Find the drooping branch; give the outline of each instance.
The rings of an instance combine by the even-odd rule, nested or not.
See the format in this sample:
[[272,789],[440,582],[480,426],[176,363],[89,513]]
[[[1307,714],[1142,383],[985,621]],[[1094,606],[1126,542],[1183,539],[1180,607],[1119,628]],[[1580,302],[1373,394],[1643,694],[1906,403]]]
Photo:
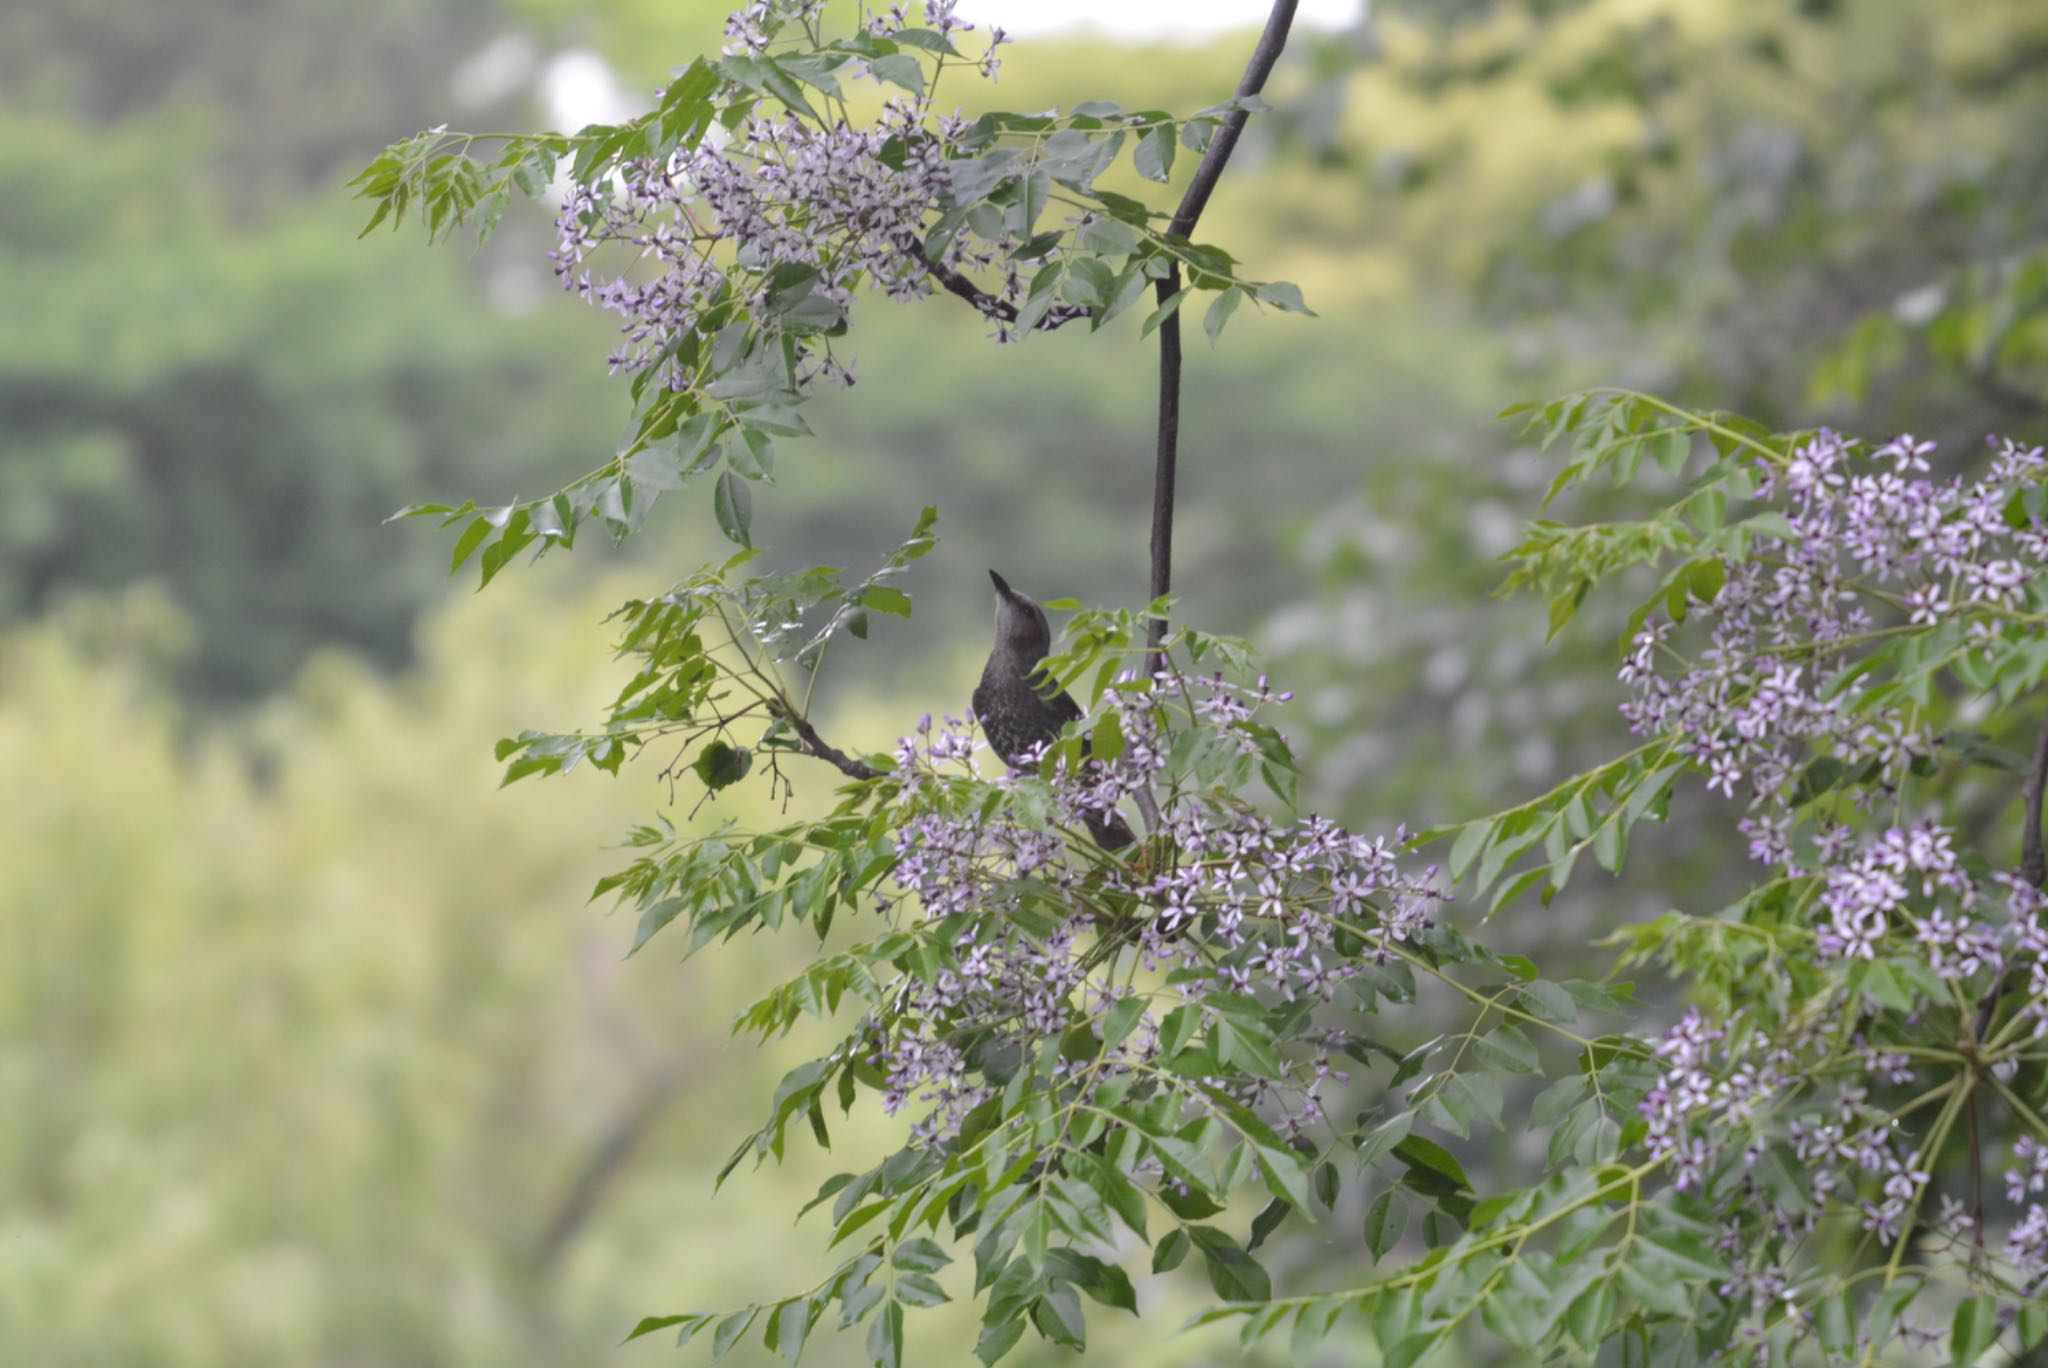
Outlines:
[[[1018,309],[1012,303],[981,289],[972,279],[953,269],[927,260],[924,265],[944,289],[969,303],[985,316],[1007,323],[1014,323],[1018,317]],[[1069,305],[1054,305],[1034,326],[1035,331],[1052,331],[1076,319],[1089,317],[1089,311],[1084,307]]]
[[[1174,509],[1180,417],[1182,342],[1178,309],[1168,315],[1160,325],[1160,372],[1150,553],[1149,598],[1156,600],[1170,593]],[[1170,223],[1169,234],[1184,240],[1191,234],[1215,188],[1249,118],[1248,110],[1233,110],[1216,131]],[[1276,0],[1237,89],[1240,99],[1260,94],[1286,43],[1298,0]],[[1164,667],[1162,647],[1167,625],[1163,617],[1153,618],[1147,631],[1154,673]],[[1156,285],[1157,299],[1163,306],[1181,291],[1181,280],[1177,262]]]

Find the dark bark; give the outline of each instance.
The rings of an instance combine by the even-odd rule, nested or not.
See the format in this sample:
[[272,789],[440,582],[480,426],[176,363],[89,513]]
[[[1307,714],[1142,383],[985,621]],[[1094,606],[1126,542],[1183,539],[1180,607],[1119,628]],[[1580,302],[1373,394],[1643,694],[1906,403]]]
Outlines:
[[[1178,309],[1160,323],[1160,378],[1151,535],[1149,599],[1157,600],[1170,592],[1180,415],[1182,340]],[[1212,139],[1169,225],[1169,235],[1184,239],[1192,233],[1215,188],[1249,118],[1249,111],[1237,110],[1227,115]],[[1240,98],[1259,94],[1285,46],[1297,6],[1296,0],[1276,0],[1236,92]],[[1164,617],[1154,617],[1147,633],[1154,672],[1164,668],[1162,647],[1167,625]],[[1162,306],[1180,291],[1181,279],[1177,264],[1157,285],[1157,297]]]
[[2048,851],[2044,851],[2043,819],[2044,789],[2048,789],[2048,723],[2044,723],[2036,748],[2031,769],[2025,787],[2022,875],[2036,889],[2048,884]]
[[[927,262],[927,268],[944,289],[973,305],[984,316],[1013,324],[1019,315],[1016,307],[1004,299],[987,293],[966,276],[945,266]],[[1076,319],[1089,317],[1089,310],[1079,306],[1056,305],[1035,324],[1035,331],[1052,331]]]
[[[2048,847],[2044,847],[2043,820],[2044,794],[2048,794],[2048,723],[2044,723],[2036,744],[2032,764],[2023,789],[2024,825],[2020,875],[2037,890],[2048,884]],[[1977,1097],[1974,1086],[1968,1102],[1970,1183],[1972,1194],[1973,1262],[1982,1262],[1984,1242],[1984,1215]],[[1998,1005],[2016,978],[2010,967],[1999,974],[1979,1004],[1972,1028],[1971,1049],[1980,1049],[1989,1035]]]
[[824,740],[808,720],[800,716],[792,709],[785,715],[791,727],[803,743],[806,753],[833,765],[850,778],[857,780],[869,780],[882,777],[883,772],[841,751]]
[[[1182,343],[1178,309],[1160,324],[1160,377],[1151,529],[1149,598],[1155,600],[1170,593],[1181,391]],[[1249,111],[1236,109],[1224,117],[1184,193],[1168,228],[1170,237],[1188,239],[1208,203],[1248,121]],[[1299,0],[1276,0],[1235,93],[1241,98],[1259,95],[1285,47]],[[986,293],[965,276],[932,262],[927,265],[943,288],[973,305],[985,315],[1013,323],[1018,312],[1006,302]],[[788,719],[810,755],[831,763],[852,779],[878,778],[882,773],[827,744],[806,720],[791,713]],[[1155,672],[1164,667],[1162,646],[1167,624],[1162,616],[1149,624],[1148,637]],[[1162,305],[1180,291],[1181,277],[1176,263],[1155,288]],[[1056,310],[1037,325],[1042,330],[1054,329],[1071,318]]]

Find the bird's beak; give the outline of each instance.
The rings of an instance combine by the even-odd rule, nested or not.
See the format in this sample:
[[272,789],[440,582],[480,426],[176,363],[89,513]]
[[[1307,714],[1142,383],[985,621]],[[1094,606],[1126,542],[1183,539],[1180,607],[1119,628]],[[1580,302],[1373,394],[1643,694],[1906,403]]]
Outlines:
[[1015,593],[1000,574],[990,568],[989,575],[998,593],[1005,598],[1015,598]]

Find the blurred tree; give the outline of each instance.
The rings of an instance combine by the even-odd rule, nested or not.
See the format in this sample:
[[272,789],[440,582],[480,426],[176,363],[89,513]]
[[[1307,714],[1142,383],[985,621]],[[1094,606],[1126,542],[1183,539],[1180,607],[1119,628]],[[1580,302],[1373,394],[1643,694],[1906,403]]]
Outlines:
[[1973,426],[2040,420],[2048,409],[2048,266],[2048,153],[2035,133],[2048,117],[2048,11],[2022,0],[1986,0],[1934,9],[1815,0],[1795,5],[1749,0],[1715,6],[1507,0],[1447,16],[1435,6],[1377,11],[1364,68],[1341,83],[1352,107],[1328,145],[1362,170],[1359,206],[1451,281],[1474,283],[1490,316],[1514,333],[1529,362],[1678,389],[1785,424],[1817,415],[1879,431],[1906,427],[1953,436]]
[[[510,24],[500,0],[372,0],[340,7],[274,0],[21,0],[0,12],[0,88],[10,106],[33,107],[102,129],[184,115],[198,121],[174,156],[185,177],[199,171],[211,192],[242,207],[272,204],[309,193],[326,193],[346,172],[362,143],[393,137],[448,101],[450,71]],[[496,91],[498,109],[515,90]]]
[[411,490],[461,480],[510,493],[611,435],[602,370],[578,363],[588,319],[530,317],[545,269],[485,257],[467,274],[432,266],[416,243],[353,244],[336,158],[445,99],[449,67],[503,23],[487,5],[382,4],[369,14],[278,4],[240,7],[179,3],[8,6],[0,26],[0,293],[11,317],[0,360],[0,618],[37,612],[65,589],[160,579],[191,615],[197,637],[185,679],[207,696],[246,697],[284,681],[315,643],[346,643],[388,662],[405,654],[413,615],[440,583],[435,552],[376,526]]
[[[239,1368],[486,1363],[512,1368],[662,1361],[661,1346],[618,1347],[623,1326],[683,1284],[737,1299],[762,1279],[828,1268],[821,1225],[790,1226],[781,1193],[820,1182],[841,1156],[793,1149],[778,1182],[711,1182],[732,1144],[728,1115],[757,1111],[803,1047],[724,1048],[719,1038],[759,985],[793,970],[796,947],[756,940],[719,965],[673,966],[659,953],[622,963],[631,924],[577,909],[609,855],[598,847],[660,801],[652,776],[583,786],[580,804],[532,787],[473,802],[494,780],[491,740],[534,716],[577,717],[613,694],[620,672],[602,664],[616,584],[557,603],[489,595],[428,620],[418,662],[394,681],[337,652],[317,658],[296,687],[242,718],[196,716],[170,685],[189,630],[160,594],[81,599],[42,623],[0,633],[0,764],[61,779],[0,808],[0,1363],[50,1368]],[[1221,1332],[1165,1340],[1133,1322],[1102,1327],[1102,1361],[1146,1366],[1209,1361]],[[921,1317],[911,1341],[934,1354],[974,1332],[966,1309]],[[820,1338],[805,1359],[824,1368],[865,1362],[857,1337]],[[874,1113],[840,1127],[841,1146],[856,1150],[888,1135]],[[1160,1288],[1177,1316],[1197,1305],[1188,1289]],[[689,1097],[722,1099],[715,1122],[687,1108]],[[754,1348],[727,1360],[754,1368],[778,1361]],[[769,819],[739,797],[720,816]],[[844,721],[857,728],[896,725],[893,712]]]

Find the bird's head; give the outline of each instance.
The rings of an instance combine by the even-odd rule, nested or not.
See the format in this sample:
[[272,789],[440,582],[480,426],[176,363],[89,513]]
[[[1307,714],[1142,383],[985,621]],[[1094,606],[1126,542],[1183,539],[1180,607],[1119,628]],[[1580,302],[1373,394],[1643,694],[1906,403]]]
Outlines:
[[991,569],[989,573],[996,591],[996,646],[1032,664],[1043,658],[1050,650],[1051,634],[1048,620],[1042,608],[1035,602],[1012,589],[1000,574]]

